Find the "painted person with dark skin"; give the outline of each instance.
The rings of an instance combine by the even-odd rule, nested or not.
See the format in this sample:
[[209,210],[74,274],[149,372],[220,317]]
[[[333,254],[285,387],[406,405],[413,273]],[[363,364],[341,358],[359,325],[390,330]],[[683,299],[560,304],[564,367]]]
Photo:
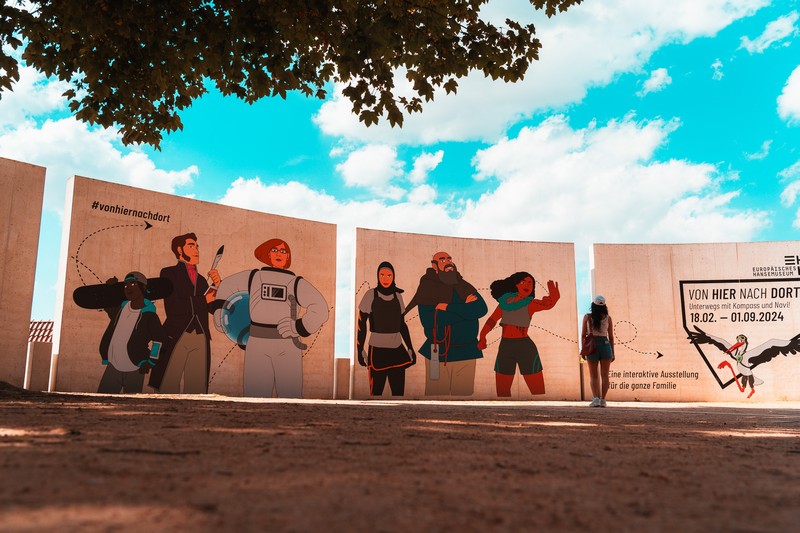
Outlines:
[[486,335],[499,323],[502,329],[502,336],[495,363],[496,387],[498,397],[510,397],[513,382],[517,367],[532,394],[545,394],[545,388],[542,365],[537,346],[527,333],[534,313],[551,309],[558,301],[560,297],[557,283],[548,280],[548,295],[541,299],[535,299],[535,281],[532,275],[526,272],[517,272],[505,279],[493,281],[490,287],[492,297],[498,301],[498,305],[488,319],[481,331],[478,347],[483,351],[487,345]]
[[[99,349],[105,370],[98,387],[98,393],[117,394],[121,392],[128,393],[142,393],[145,375],[155,363],[158,358],[164,335],[162,326],[153,303],[145,297],[147,290],[147,278],[139,272],[131,272],[124,277],[123,288],[125,298],[120,307],[104,309],[111,320],[102,338]],[[117,283],[117,277],[109,279],[106,283],[112,285]]]
[[[427,339],[417,351],[425,357],[426,373],[425,395],[451,395],[468,396],[473,394],[477,359],[484,357],[478,347],[478,319],[486,314],[488,309],[485,302],[476,289],[462,277],[448,252],[436,252],[431,261],[431,266],[421,278],[416,293],[408,305],[406,313],[419,305],[419,317]],[[440,362],[437,370],[431,359],[434,350]]]
[[[172,240],[171,249],[178,261],[176,265],[163,268],[159,276],[172,282],[173,292],[164,299],[166,318],[164,326],[166,336],[162,353],[151,375],[149,385],[161,393],[168,394],[207,394],[210,366],[210,333],[208,316],[211,311],[208,304],[215,299],[216,289],[209,290],[208,282],[198,271],[200,248],[194,232],[177,236]],[[216,287],[222,280],[216,270],[211,270],[207,274]]]
[[[394,266],[388,262],[382,262],[377,268],[378,286],[364,294],[358,308],[356,356],[360,365],[369,368],[370,395],[381,396],[388,378],[392,396],[402,396],[404,392],[405,376],[406,368],[416,363],[416,357],[408,329],[403,316],[405,307],[402,296],[403,290],[396,286]],[[367,333],[369,329],[370,335],[367,343]]]

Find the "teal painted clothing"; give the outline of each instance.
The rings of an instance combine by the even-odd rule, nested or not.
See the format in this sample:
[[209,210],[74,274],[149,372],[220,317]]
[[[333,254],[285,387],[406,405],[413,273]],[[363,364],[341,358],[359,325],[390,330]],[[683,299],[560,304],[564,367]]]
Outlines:
[[[483,358],[482,352],[478,348],[478,319],[484,316],[488,311],[487,305],[481,296],[476,292],[477,300],[468,303],[453,289],[451,298],[445,311],[435,311],[435,305],[419,305],[419,315],[426,337],[425,343],[420,347],[419,351],[426,359],[431,359],[431,344],[433,339],[434,315],[437,328],[436,339],[445,339],[447,326],[449,326],[449,348],[445,357],[440,355],[442,361],[454,362]],[[446,343],[441,343],[440,348],[440,354],[444,353]]]

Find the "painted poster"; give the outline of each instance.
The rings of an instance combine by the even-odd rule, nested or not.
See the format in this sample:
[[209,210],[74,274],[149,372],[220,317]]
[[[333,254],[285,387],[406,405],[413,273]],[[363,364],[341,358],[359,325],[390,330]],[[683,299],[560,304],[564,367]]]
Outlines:
[[690,244],[680,245],[595,245],[594,290],[607,298],[610,314],[614,318],[618,349],[616,361],[612,366],[610,399],[673,401],[732,401],[763,402],[794,400],[800,398],[795,382],[800,376],[800,248],[795,241],[761,243]]
[[69,181],[60,273],[63,292],[57,314],[53,357],[57,359],[55,390],[109,393],[218,394],[255,397],[332,398],[335,287],[336,231],[333,225],[255,212],[78,177]]
[[580,391],[576,331],[574,250],[572,244],[469,239],[358,229],[356,237],[356,293],[353,331],[354,393],[355,398],[521,399],[577,399]]

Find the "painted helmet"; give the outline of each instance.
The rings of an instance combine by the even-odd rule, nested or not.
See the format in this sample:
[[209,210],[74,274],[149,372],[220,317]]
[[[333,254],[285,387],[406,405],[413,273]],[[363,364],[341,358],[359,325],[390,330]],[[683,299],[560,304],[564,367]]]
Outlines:
[[249,307],[250,296],[247,290],[235,293],[228,297],[221,309],[221,314],[219,322],[221,329],[230,340],[241,346],[246,345],[249,338],[251,321]]

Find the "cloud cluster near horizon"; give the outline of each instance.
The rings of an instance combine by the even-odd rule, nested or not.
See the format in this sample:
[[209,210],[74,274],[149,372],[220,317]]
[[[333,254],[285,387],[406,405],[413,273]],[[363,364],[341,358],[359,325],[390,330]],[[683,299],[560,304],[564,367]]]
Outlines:
[[[731,206],[739,191],[721,192],[721,184],[729,177],[716,165],[678,160],[659,161],[654,153],[680,125],[674,121],[636,121],[633,117],[580,129],[571,129],[565,116],[554,116],[535,127],[524,127],[515,138],[507,138],[477,153],[473,161],[476,180],[492,180],[498,184],[475,201],[418,202],[411,194],[404,200],[389,204],[379,199],[366,201],[340,200],[300,183],[275,184],[259,177],[237,179],[219,201],[224,204],[258,211],[274,197],[283,200],[269,211],[279,215],[294,216],[338,224],[338,273],[349,273],[355,248],[353,228],[362,227],[413,233],[510,240],[575,242],[578,263],[588,265],[589,245],[594,242],[618,243],[748,241],[768,224],[768,212],[756,209],[737,209]],[[337,287],[337,314],[351,316],[351,275],[339,275]],[[336,345],[348,346],[348,339],[341,338]]]
[[[570,112],[591,90],[608,86],[627,73],[642,79],[641,96],[659,91],[666,95],[675,88],[669,82],[682,74],[668,61],[669,70],[647,65],[655,53],[668,45],[684,45],[702,37],[710,37],[771,3],[767,0],[678,0],[669,3],[634,0],[587,2],[551,19],[535,20],[544,47],[525,80],[516,84],[495,83],[479,74],[460,79],[457,95],[438,94],[422,113],[408,117],[402,130],[382,124],[366,129],[353,115],[339,85],[313,118],[315,125],[337,145],[328,155],[336,171],[326,178],[344,186],[333,196],[301,178],[258,171],[219,183],[214,197],[205,196],[200,184],[203,169],[195,164],[176,169],[161,168],[144,150],[123,146],[114,131],[91,128],[69,117],[62,99],[63,85],[25,68],[18,90],[0,100],[0,155],[48,167],[46,209],[61,210],[65,177],[76,174],[258,210],[269,204],[272,213],[340,224],[339,273],[349,273],[354,226],[396,231],[503,239],[575,241],[579,260],[586,262],[589,242],[679,242],[751,240],[770,224],[771,212],[742,203],[727,162],[661,156],[660,151],[681,127],[681,117],[621,116],[602,122],[570,123]],[[474,175],[461,178],[482,195],[441,194],[435,173],[454,156],[454,143],[476,141],[469,155]],[[768,24],[757,38],[743,38],[740,47],[756,55],[787,44],[796,33],[797,15],[795,11]],[[787,79],[782,94],[769,97],[787,124],[800,122],[800,66]],[[507,15],[523,20],[532,9],[528,0],[496,0],[485,6],[485,14],[500,23]],[[714,55],[707,58],[715,79],[723,81],[723,62]],[[784,207],[792,207],[794,175],[787,170]],[[769,157],[768,143],[751,160]],[[400,72],[397,87],[407,91],[407,82]],[[336,300],[347,303],[349,296],[344,291]],[[350,282],[340,275],[340,291]],[[531,116],[550,116],[522,123]],[[277,195],[282,202],[265,202]]]
[[181,170],[166,170],[157,167],[150,157],[139,148],[123,148],[118,134],[112,130],[89,126],[69,116],[61,94],[65,89],[63,82],[50,81],[30,67],[20,68],[20,82],[12,93],[4,94],[0,104],[0,156],[47,167],[44,209],[60,212],[64,209],[65,184],[68,177],[78,175],[169,193],[176,193],[179,188],[190,186],[200,170],[195,164]]

